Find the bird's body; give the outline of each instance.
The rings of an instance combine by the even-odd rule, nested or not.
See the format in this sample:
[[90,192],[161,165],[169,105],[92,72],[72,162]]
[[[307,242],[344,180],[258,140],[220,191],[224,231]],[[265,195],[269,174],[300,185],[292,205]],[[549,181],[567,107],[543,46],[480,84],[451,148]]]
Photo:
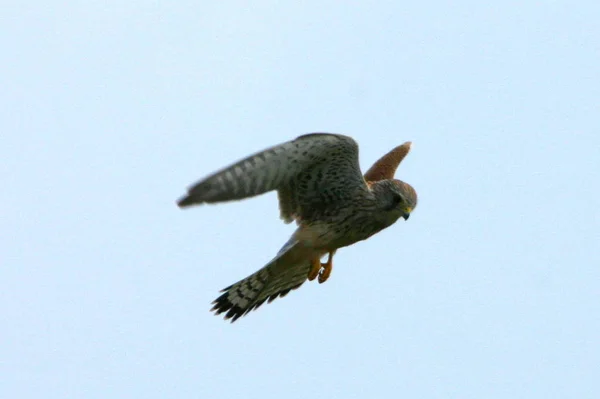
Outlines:
[[[407,219],[417,202],[416,192],[409,184],[392,179],[396,168],[410,149],[410,143],[403,144],[384,156],[363,176],[358,163],[358,145],[350,137],[334,134],[312,133],[260,152],[214,174],[192,186],[185,197],[179,200],[178,205],[184,207],[196,204],[222,202],[247,198],[277,189],[279,199],[281,218],[287,223],[296,221],[298,228],[273,260],[255,273],[223,290],[223,294],[215,300],[213,310],[218,314],[226,312],[225,317],[233,321],[266,302],[287,294],[291,290],[299,287],[308,279],[319,277],[319,282],[324,282],[331,272],[333,254],[338,249],[366,239],[392,224],[400,217]],[[326,264],[320,264],[320,258],[329,253],[329,258]]]

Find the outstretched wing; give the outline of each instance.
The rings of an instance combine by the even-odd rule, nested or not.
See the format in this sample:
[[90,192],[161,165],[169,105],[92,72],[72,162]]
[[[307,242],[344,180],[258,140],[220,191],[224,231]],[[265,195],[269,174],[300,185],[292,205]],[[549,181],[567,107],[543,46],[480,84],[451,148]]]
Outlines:
[[353,192],[358,188],[366,189],[366,185],[360,171],[358,160],[358,146],[352,138],[336,134],[314,133],[301,136],[296,139],[265,150],[240,161],[216,173],[197,183],[188,190],[188,194],[178,201],[180,208],[196,204],[224,202],[252,197],[274,190],[278,190],[282,217],[287,223],[298,218],[309,219],[325,212],[327,208],[340,201],[351,200]]
[[396,147],[375,162],[369,170],[365,173],[364,178],[370,182],[393,179],[396,169],[409,152],[413,143],[409,142],[406,142],[401,145]]
[[299,288],[307,279],[310,263],[303,255],[301,246],[292,238],[280,251],[276,257],[265,266],[253,274],[238,282],[222,290],[223,294],[214,301],[212,310],[217,315],[225,313],[225,319],[229,319],[233,322],[242,316],[259,307],[266,301],[271,302],[275,299],[287,295],[291,290]]

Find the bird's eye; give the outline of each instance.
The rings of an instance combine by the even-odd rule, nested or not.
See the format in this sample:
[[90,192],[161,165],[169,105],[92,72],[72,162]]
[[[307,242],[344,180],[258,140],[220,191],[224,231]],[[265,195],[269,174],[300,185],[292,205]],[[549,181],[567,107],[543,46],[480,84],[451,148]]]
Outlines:
[[388,209],[391,210],[397,207],[403,200],[402,196],[401,196],[397,194],[393,194],[391,201],[391,203]]
[[403,199],[400,195],[396,194],[393,197],[392,201],[394,205],[397,205],[403,201]]

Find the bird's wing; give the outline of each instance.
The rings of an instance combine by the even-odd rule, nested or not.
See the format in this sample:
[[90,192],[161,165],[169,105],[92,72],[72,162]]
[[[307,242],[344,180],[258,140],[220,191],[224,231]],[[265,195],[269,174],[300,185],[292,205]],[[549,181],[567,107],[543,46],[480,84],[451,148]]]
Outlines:
[[[281,183],[278,188],[278,193],[281,217],[285,222],[298,221],[308,222],[325,219],[330,215],[336,215],[340,209],[353,202],[358,192],[368,190],[366,183],[361,174],[358,157],[358,146],[354,140],[348,137],[336,135],[337,140],[319,144],[319,149],[321,156],[314,158],[309,162],[291,178]],[[299,137],[309,140],[318,138],[322,135],[315,134]]]
[[367,188],[361,173],[358,161],[358,146],[352,138],[335,134],[314,133],[301,136],[296,139],[265,150],[240,161],[208,177],[189,188],[188,194],[179,200],[178,205],[184,207],[196,204],[224,202],[252,197],[274,190],[278,190],[280,202],[281,216],[287,222],[297,219],[311,219],[324,212],[331,206],[342,201],[350,201],[356,188]]
[[369,170],[364,175],[365,180],[372,182],[389,179],[393,179],[396,169],[411,149],[412,143],[410,142],[406,142],[401,145],[396,147],[375,162]]
[[225,313],[225,319],[229,319],[233,322],[242,316],[259,307],[266,301],[271,302],[275,299],[286,295],[292,290],[300,287],[306,281],[310,266],[310,261],[303,256],[302,247],[293,237],[279,252],[275,258],[260,270],[240,281],[222,290],[223,294],[214,301],[212,310],[217,315]]

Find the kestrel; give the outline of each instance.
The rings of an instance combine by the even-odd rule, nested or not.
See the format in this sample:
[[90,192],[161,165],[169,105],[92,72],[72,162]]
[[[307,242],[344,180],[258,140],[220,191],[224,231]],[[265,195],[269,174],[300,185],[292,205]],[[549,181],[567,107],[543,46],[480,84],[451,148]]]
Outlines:
[[[244,199],[277,189],[281,218],[287,223],[295,221],[298,227],[291,237],[272,260],[255,273],[222,290],[223,294],[213,301],[215,314],[225,313],[224,318],[233,322],[264,303],[286,295],[290,290],[297,289],[307,280],[318,278],[319,283],[325,282],[331,274],[333,256],[338,249],[366,239],[393,224],[402,216],[406,221],[417,204],[417,195],[411,185],[392,178],[399,164],[410,150],[411,143],[407,142],[395,148],[376,162],[363,176],[359,167],[358,145],[352,138],[338,134],[314,133],[305,135],[255,154],[213,174],[189,188],[188,194],[178,201],[179,207]],[[321,257],[328,254],[327,263],[321,263]]]

